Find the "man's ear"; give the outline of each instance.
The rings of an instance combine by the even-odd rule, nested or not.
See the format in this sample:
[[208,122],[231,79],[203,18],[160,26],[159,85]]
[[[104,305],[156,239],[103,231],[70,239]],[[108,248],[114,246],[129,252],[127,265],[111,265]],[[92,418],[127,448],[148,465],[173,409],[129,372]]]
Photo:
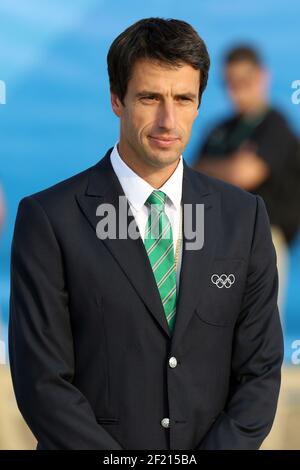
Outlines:
[[110,91],[111,103],[113,111],[117,117],[120,117],[121,115],[122,107],[123,107],[121,102],[117,95],[111,90]]

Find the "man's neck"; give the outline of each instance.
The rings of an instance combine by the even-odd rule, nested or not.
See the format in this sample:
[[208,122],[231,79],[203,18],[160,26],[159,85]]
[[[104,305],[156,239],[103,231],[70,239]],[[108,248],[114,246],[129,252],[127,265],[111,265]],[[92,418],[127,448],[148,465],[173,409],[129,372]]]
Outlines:
[[180,160],[180,156],[177,161],[165,167],[161,168],[150,166],[143,165],[143,162],[132,159],[127,158],[124,151],[123,153],[121,148],[121,151],[119,143],[117,146],[120,157],[129,168],[142,178],[155,189],[159,189],[172,175],[176,169]]

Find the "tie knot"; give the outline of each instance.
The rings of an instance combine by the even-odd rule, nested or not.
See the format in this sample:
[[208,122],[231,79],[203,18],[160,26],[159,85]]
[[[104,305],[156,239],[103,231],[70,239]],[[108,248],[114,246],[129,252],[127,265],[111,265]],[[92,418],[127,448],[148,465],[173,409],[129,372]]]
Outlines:
[[163,191],[155,190],[150,194],[146,202],[147,203],[150,205],[153,205],[160,206],[156,208],[163,211],[164,209],[166,195]]

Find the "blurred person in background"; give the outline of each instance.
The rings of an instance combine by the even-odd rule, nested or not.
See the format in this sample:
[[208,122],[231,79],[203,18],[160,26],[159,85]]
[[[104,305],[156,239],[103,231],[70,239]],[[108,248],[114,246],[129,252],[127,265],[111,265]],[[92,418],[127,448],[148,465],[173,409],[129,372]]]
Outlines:
[[300,217],[300,158],[299,141],[288,125],[283,115],[269,103],[268,98],[269,73],[264,66],[258,52],[248,45],[241,45],[230,50],[225,57],[224,66],[224,78],[228,93],[234,108],[234,114],[220,123],[210,132],[198,154],[195,169],[240,187],[263,197],[266,205],[272,229],[272,236],[276,251],[280,283],[279,296],[279,305],[281,312],[284,299],[284,288],[287,263],[287,245],[293,241],[298,230]]

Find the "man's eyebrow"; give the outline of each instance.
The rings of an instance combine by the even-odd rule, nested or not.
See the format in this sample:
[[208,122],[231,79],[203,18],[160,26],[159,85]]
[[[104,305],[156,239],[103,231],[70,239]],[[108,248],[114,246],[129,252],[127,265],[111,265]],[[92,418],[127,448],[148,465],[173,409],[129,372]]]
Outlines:
[[[162,95],[161,93],[149,90],[143,90],[139,92],[134,95],[138,98],[145,96],[149,96],[147,95],[158,97],[163,97],[163,93]],[[196,100],[197,96],[196,94],[189,92],[185,92],[187,93],[180,93],[175,95],[175,97],[184,97]]]
[[147,90],[143,90],[139,92],[134,96],[139,97],[141,97],[147,95],[155,95],[160,96],[162,95],[158,93],[153,91]]

